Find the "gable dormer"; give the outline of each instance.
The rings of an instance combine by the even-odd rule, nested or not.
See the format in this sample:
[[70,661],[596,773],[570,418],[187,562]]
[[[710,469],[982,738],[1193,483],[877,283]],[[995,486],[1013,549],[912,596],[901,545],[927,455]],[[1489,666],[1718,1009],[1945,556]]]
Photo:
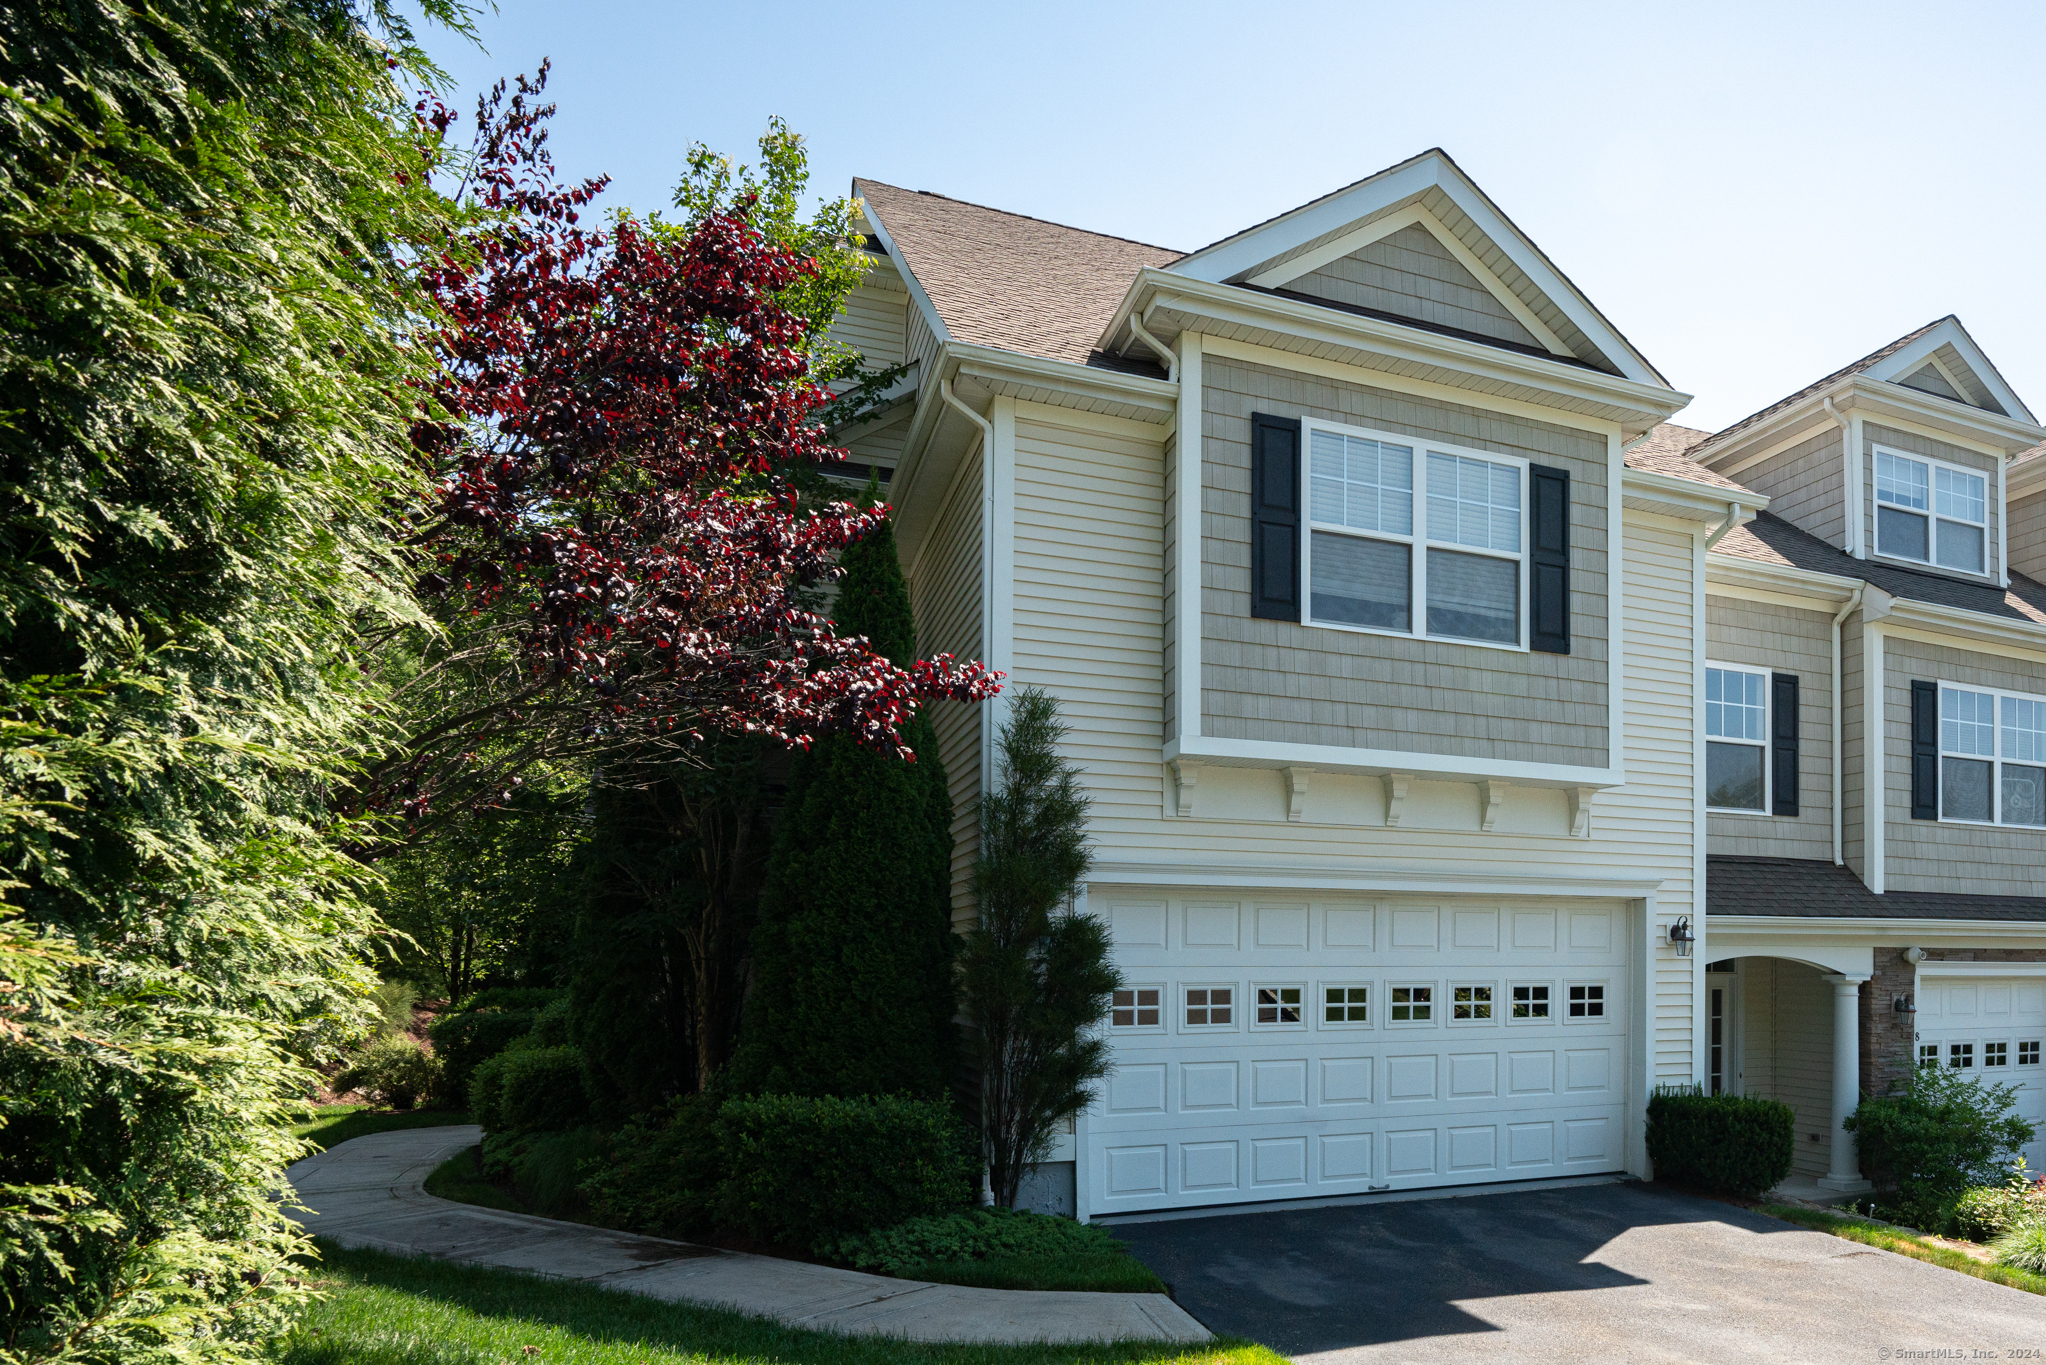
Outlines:
[[2004,464],[2046,434],[1956,318],[1948,316],[1922,327],[1690,448],[1689,459],[1771,497],[1771,511],[1858,558],[1974,581],[2003,584],[2010,569]]

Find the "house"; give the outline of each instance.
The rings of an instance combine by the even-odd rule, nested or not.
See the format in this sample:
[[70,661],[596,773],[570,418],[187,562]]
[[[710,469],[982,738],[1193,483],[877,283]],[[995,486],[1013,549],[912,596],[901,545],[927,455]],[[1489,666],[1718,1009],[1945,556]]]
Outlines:
[[[1940,319],[1716,434],[1673,424],[1688,400],[1446,154],[1434,150],[1189,254],[861,180],[873,267],[837,326],[875,364],[911,367],[888,401],[839,434],[857,462],[887,472],[924,652],[975,657],[1061,697],[1092,798],[1096,859],[1084,903],[1109,924],[1127,987],[1113,1002],[1114,1075],[1041,1173],[1035,1199],[1084,1216],[1611,1172],[1648,1173],[1643,1106],[1662,1083],[1777,1096],[1797,1111],[1800,1170],[1847,1190],[1861,1179],[1842,1115],[1923,1057],[2023,1084],[2024,1112],[2040,1118],[2046,975],[2046,583],[2046,433],[1956,319]],[[936,716],[958,814],[958,913],[968,915],[975,800],[989,782],[1000,703]]]

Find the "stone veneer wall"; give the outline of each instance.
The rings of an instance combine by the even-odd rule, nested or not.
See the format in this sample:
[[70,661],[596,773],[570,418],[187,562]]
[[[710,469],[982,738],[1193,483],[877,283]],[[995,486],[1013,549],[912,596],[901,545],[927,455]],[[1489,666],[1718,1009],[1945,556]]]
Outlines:
[[[1860,1048],[1861,1089],[1867,1094],[1881,1094],[1909,1075],[1915,1060],[1915,1016],[1898,1015],[1893,1006],[1897,996],[1912,994],[1915,976],[1914,967],[1903,959],[1904,947],[1878,947],[1874,951],[1874,976],[1861,987]],[[1927,962],[2046,962],[2046,949],[1927,949]]]

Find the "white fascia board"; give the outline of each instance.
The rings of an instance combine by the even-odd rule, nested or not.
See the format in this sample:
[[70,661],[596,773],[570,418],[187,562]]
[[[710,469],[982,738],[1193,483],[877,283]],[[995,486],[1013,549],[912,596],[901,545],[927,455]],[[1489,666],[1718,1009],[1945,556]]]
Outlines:
[[1168,269],[1182,277],[1218,283],[1244,277],[1304,244],[1432,188],[1440,188],[1490,241],[1499,247],[1539,291],[1572,321],[1594,346],[1637,382],[1667,387],[1649,364],[1500,212],[1487,196],[1441,153],[1433,151],[1175,262]]
[[2019,461],[2009,466],[2006,472],[2006,502],[2020,499],[2046,489],[2046,451],[2039,455]]
[[[1871,939],[1870,946],[1969,946],[1942,941],[1994,937],[2027,940],[2046,938],[2046,921],[1976,920],[1913,917],[1863,916],[1813,917],[1710,914],[1715,940],[1736,934],[1750,938]],[[2022,964],[1990,964],[2007,968]]]
[[1692,458],[1712,469],[1724,465],[1730,455],[1766,447],[1801,433],[1806,438],[1818,432],[1821,423],[1835,425],[1823,406],[1829,398],[1841,412],[1853,407],[1880,422],[1886,414],[1923,425],[1953,442],[2011,454],[2046,440],[2046,428],[1942,399],[1902,385],[1860,374],[1842,378],[1722,443],[1711,436],[1692,449]]
[[1528,355],[1229,285],[1181,279],[1146,267],[1126,297],[1108,336],[1123,326],[1132,307],[1158,305],[1223,322],[1467,373],[1476,378],[1569,397],[1662,422],[1692,399],[1659,383],[1643,382],[1544,357]]
[[1216,766],[1258,768],[1308,767],[1321,772],[1373,775],[1400,773],[1424,780],[1458,782],[1500,780],[1516,786],[1555,788],[1610,788],[1623,784],[1626,774],[1611,769],[1399,751],[1198,736],[1176,739],[1164,745],[1164,761],[1193,761]]
[[1639,899],[1654,895],[1663,885],[1662,879],[1544,871],[1533,867],[1502,873],[1458,869],[1318,867],[1291,862],[1281,865],[1194,865],[1182,859],[1167,863],[1097,862],[1086,875],[1091,886],[1358,892],[1549,896]]
[[1769,496],[1751,490],[1723,488],[1656,472],[1629,467],[1623,471],[1621,495],[1632,510],[1651,511],[1689,521],[1716,523],[1725,519],[1729,503],[1738,503],[1745,512],[1759,512],[1769,505]]
[[2025,621],[2021,622],[1909,599],[1895,598],[1884,614],[1874,618],[1911,638],[1958,649],[1992,653],[2036,662],[2046,661],[2046,625]]
[[[1928,976],[1959,977],[2001,977],[2046,975],[2046,963],[2036,962],[1946,962],[1929,959],[1917,964],[1917,975],[1921,978]],[[2042,937],[2046,937],[2046,922],[2041,922],[2035,926]]]
[[1155,416],[1158,424],[1170,423],[1179,397],[1179,385],[1175,382],[1092,367],[1066,361],[1047,359],[977,344],[952,341],[944,344],[941,356],[952,374],[997,381],[1013,381],[1141,409]]
[[933,303],[915,276],[878,215],[862,200],[862,215],[873,229],[873,235],[881,242],[888,256],[926,320],[936,339],[942,343],[950,340],[950,334]]
[[1916,372],[1944,346],[1951,345],[1968,363],[1975,376],[2012,418],[2030,423],[2035,419],[2029,409],[2005,383],[1996,368],[1954,319],[1949,318],[1909,345],[1863,372],[1868,377],[1894,383]]
[[1809,600],[1817,610],[1820,605],[1834,609],[1846,603],[1863,584],[1862,579],[1802,569],[1791,566],[1770,564],[1714,552],[1707,557],[1708,592],[1716,588],[1760,592]]

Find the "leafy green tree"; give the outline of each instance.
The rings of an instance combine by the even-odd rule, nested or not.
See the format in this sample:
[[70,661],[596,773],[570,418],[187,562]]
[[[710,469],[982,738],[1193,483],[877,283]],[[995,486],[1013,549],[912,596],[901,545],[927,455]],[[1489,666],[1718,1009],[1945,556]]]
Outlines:
[[[371,916],[358,869],[327,840],[329,786],[378,730],[378,695],[350,650],[357,629],[415,618],[391,512],[423,495],[408,439],[408,386],[426,359],[403,342],[420,315],[407,259],[447,240],[449,208],[423,184],[424,142],[399,80],[425,65],[380,1],[364,16],[338,1],[22,0],[0,9],[0,650],[0,1000],[0,1358],[138,1362],[251,1360],[302,1291],[286,1260],[305,1245],[269,1196],[297,1145],[281,1121],[318,1061],[372,1021]],[[425,10],[460,25],[446,0]]]
[[[955,1060],[950,871],[952,841],[950,792],[928,716],[921,711],[901,732],[916,762],[877,752],[845,734],[828,735],[794,758],[753,937],[753,974],[734,1085],[754,1092],[844,1096],[903,1092],[928,1098],[946,1091]],[[888,521],[846,550],[831,619],[841,634],[863,636],[883,655],[903,666],[915,657],[913,618]]]
[[1108,1047],[1099,1030],[1122,979],[1111,963],[1107,930],[1099,918],[1072,909],[1092,857],[1085,842],[1089,803],[1079,784],[1079,770],[1058,753],[1066,731],[1053,696],[1028,687],[1015,690],[999,739],[999,787],[981,802],[981,849],[974,879],[980,918],[964,937],[960,989],[980,1083],[979,1110],[990,1183],[998,1203],[1013,1209],[1026,1167],[1043,1160],[1061,1124],[1092,1102],[1092,1086],[1108,1072]]

